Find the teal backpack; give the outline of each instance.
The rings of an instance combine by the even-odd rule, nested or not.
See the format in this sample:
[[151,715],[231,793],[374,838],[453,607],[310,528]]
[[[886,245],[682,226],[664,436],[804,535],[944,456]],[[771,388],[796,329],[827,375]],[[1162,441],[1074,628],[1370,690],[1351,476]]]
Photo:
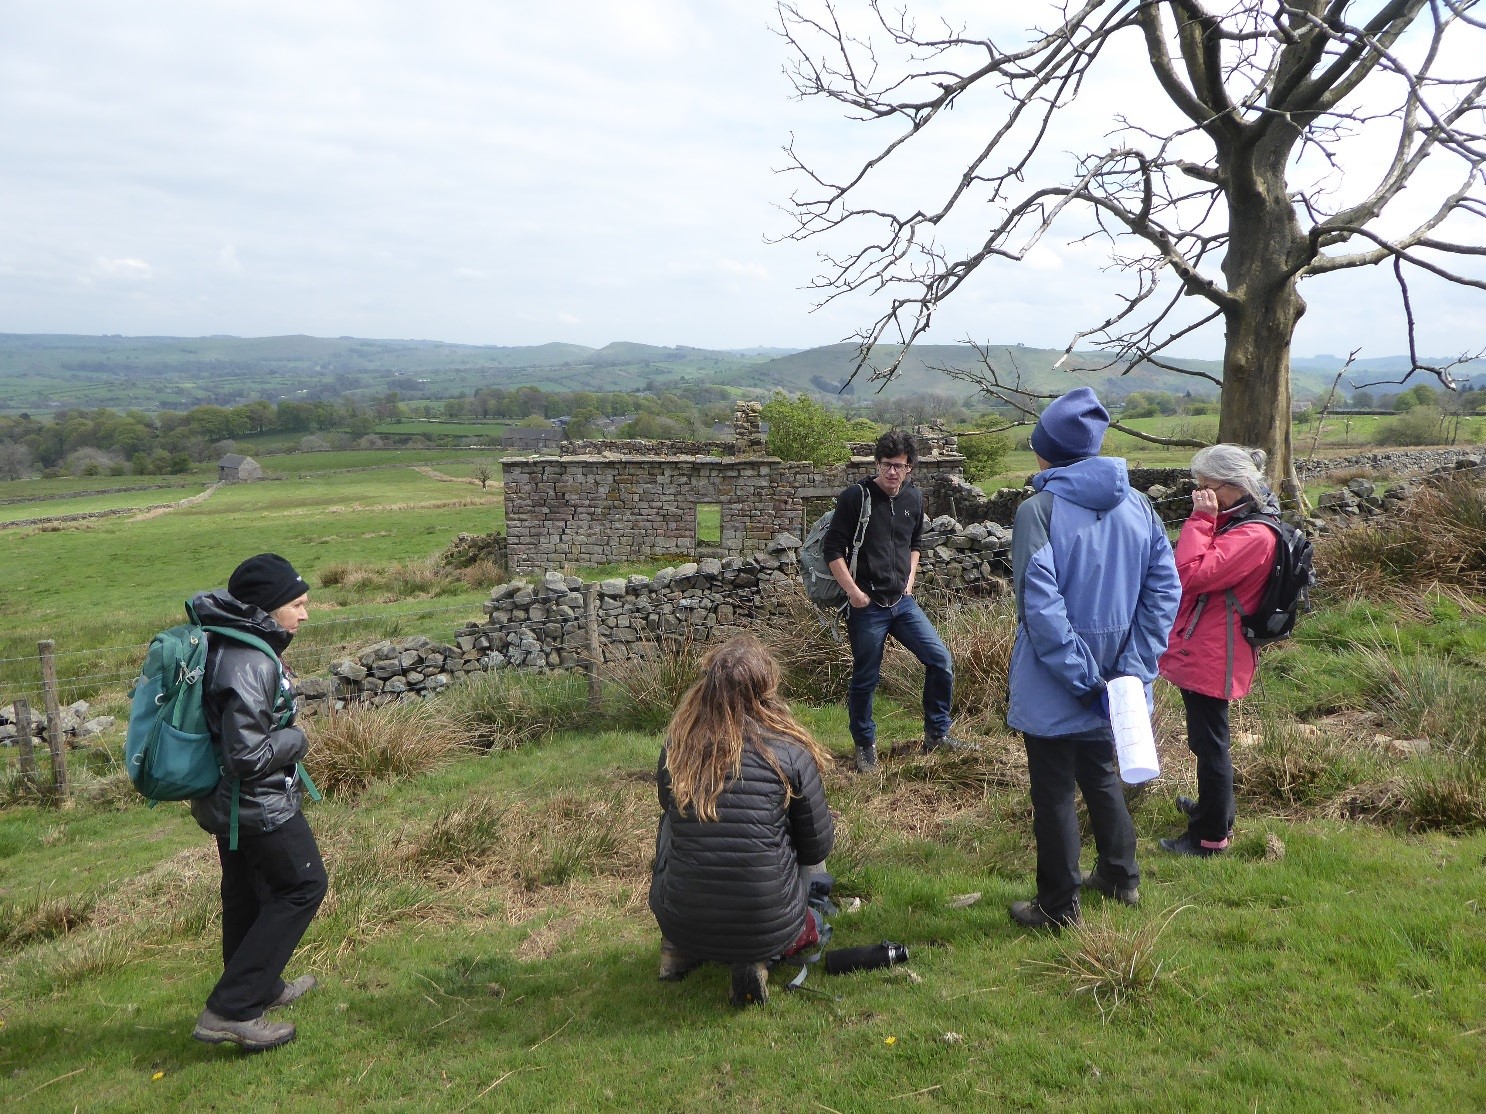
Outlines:
[[[161,632],[152,638],[140,678],[135,683],[124,751],[125,765],[132,783],[153,807],[157,802],[196,799],[211,794],[225,775],[207,725],[204,706],[204,687],[208,632],[258,648],[274,661],[278,677],[273,712],[280,728],[293,721],[293,702],[283,683],[283,665],[270,645],[253,635],[226,627],[201,625],[189,602],[185,603],[188,622]],[[239,781],[233,778],[229,850],[238,849]],[[312,801],[322,797],[301,763],[297,773]]]

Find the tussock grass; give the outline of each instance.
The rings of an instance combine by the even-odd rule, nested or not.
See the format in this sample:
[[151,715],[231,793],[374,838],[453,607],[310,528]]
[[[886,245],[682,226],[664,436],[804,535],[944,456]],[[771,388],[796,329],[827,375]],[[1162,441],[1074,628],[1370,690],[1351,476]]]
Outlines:
[[604,874],[643,883],[654,837],[655,811],[652,795],[635,788],[596,794],[562,794],[538,803],[481,798],[440,815],[411,855],[418,869],[463,884],[528,891],[560,886],[575,880]]
[[436,557],[381,563],[334,562],[319,569],[318,578],[321,588],[334,588],[340,603],[367,602],[389,603],[410,598],[435,598],[466,593],[472,589],[486,588],[502,582],[506,576],[491,562],[485,559],[459,569],[446,566]]
[[1486,766],[1479,762],[1457,759],[1441,759],[1421,761],[1403,777],[1402,786],[1404,804],[1411,827],[1417,830],[1437,829],[1454,834],[1486,828]]
[[583,675],[567,672],[539,674],[506,671],[474,675],[441,696],[439,705],[467,726],[475,745],[504,749],[517,747],[590,722],[593,717],[588,705],[587,681]]
[[351,706],[303,721],[311,744],[304,763],[316,783],[326,795],[355,796],[375,781],[392,778],[408,778],[440,768],[472,743],[470,724],[453,709],[420,701],[406,701],[377,707]]
[[844,620],[835,621],[810,603],[800,586],[785,597],[780,610],[757,633],[779,662],[782,674],[781,691],[790,700],[820,701],[825,694],[844,693],[852,672],[851,657]]
[[1380,524],[1367,523],[1319,538],[1316,545],[1320,596],[1331,599],[1367,598],[1410,603],[1440,586],[1475,592],[1486,591],[1486,488],[1474,474],[1446,476],[1424,487],[1401,511]]
[[660,654],[644,659],[633,657],[611,665],[607,672],[618,697],[606,701],[606,719],[616,726],[636,730],[663,730],[684,694],[700,677],[702,659],[708,647],[686,640],[672,646],[662,645]]
[[59,895],[38,893],[32,897],[0,904],[0,950],[18,950],[35,943],[65,936],[88,925],[93,914],[94,900],[90,895]]
[[[956,604],[931,612],[937,628],[954,661],[955,687],[952,711],[957,728],[983,732],[1003,732],[1007,707],[1009,666],[1016,628],[1013,605],[1009,596],[995,599]],[[923,670],[915,658],[891,640],[883,661],[881,692],[911,706],[919,704],[923,686]]]
[[1177,972],[1163,953],[1162,939],[1175,917],[1191,906],[1177,906],[1154,919],[1137,922],[1132,928],[1124,918],[1117,920],[1106,911],[1085,918],[1081,926],[1064,929],[1057,938],[1059,957],[1051,961],[1032,961],[1032,965],[1070,980],[1074,995],[1087,995],[1095,1004],[1105,1022],[1121,1006],[1145,1002],[1163,981],[1172,979]]

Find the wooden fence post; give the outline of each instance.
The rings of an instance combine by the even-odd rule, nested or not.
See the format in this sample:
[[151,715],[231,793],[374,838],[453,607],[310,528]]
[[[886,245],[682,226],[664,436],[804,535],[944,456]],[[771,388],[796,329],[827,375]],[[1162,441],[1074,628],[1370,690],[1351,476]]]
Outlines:
[[591,711],[598,712],[601,704],[601,689],[599,673],[601,654],[599,637],[598,610],[599,583],[593,582],[585,586],[585,611],[588,642],[587,667],[588,687],[588,704]]
[[69,790],[65,745],[63,739],[55,660],[55,643],[51,640],[43,640],[37,644],[41,662],[42,680],[47,718],[47,739],[52,760],[55,791],[59,797],[67,797]]
[[14,703],[17,732],[17,743],[19,750],[19,765],[23,788],[28,792],[35,792],[38,781],[32,733],[32,718],[29,702],[18,698]]

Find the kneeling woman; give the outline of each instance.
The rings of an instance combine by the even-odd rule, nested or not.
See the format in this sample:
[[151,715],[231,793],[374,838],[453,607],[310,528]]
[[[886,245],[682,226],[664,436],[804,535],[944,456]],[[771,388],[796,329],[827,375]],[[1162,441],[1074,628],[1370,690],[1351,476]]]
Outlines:
[[826,755],[778,696],[779,666],[759,641],[746,636],[733,639],[707,656],[702,679],[685,694],[668,727],[657,774],[661,815],[649,904],[662,932],[661,979],[678,979],[702,961],[721,962],[732,968],[732,1001],[737,1006],[767,1001],[768,961],[794,952],[813,926],[807,907],[809,868],[823,861],[833,845],[834,827],[819,776]]

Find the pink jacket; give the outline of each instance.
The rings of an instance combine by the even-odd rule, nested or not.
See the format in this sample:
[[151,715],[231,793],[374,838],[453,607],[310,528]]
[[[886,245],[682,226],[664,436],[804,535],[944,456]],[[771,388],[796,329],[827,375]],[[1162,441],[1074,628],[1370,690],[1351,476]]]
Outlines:
[[1217,532],[1230,515],[1221,511],[1218,517],[1196,512],[1184,523],[1175,550],[1175,560],[1182,587],[1182,597],[1167,649],[1159,661],[1159,675],[1182,688],[1215,698],[1238,699],[1249,693],[1257,664],[1257,650],[1246,641],[1240,624],[1242,615],[1256,608],[1264,592],[1275,556],[1276,534],[1262,523],[1248,523],[1221,533]]

